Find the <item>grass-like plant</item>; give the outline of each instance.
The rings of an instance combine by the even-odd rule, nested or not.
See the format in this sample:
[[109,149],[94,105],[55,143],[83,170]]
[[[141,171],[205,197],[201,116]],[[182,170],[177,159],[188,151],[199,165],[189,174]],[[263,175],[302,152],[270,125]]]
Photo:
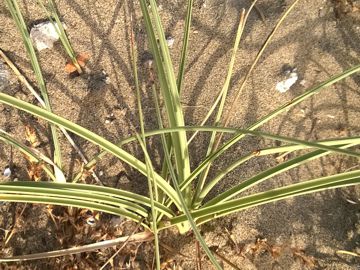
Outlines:
[[[152,85],[155,108],[157,109],[158,129],[147,132],[144,128],[144,118],[142,112],[136,58],[136,46],[132,32],[130,41],[135,88],[137,92],[140,127],[139,133],[114,143],[52,112],[0,92],[0,102],[46,120],[53,127],[59,127],[67,130],[102,148],[102,151],[86,164],[85,168],[89,169],[106,154],[111,154],[141,173],[148,179],[149,197],[124,190],[101,186],[77,183],[81,176],[80,172],[74,179],[68,179],[68,183],[19,181],[0,183],[0,201],[38,203],[87,208],[125,217],[139,223],[154,234],[157,270],[160,268],[160,261],[158,232],[172,226],[177,226],[180,232],[184,233],[192,229],[204,250],[216,268],[221,269],[219,264],[207,246],[199,231],[199,225],[223,216],[249,208],[288,198],[335,188],[359,184],[360,180],[360,169],[301,182],[245,196],[237,196],[242,192],[272,177],[318,158],[334,153],[360,158],[360,154],[352,148],[360,144],[360,137],[355,137],[310,141],[268,133],[256,130],[270,120],[329,86],[346,78],[360,70],[360,64],[307,90],[303,94],[280,106],[245,129],[230,128],[225,127],[229,120],[223,113],[231,78],[238,46],[249,14],[256,0],[247,12],[242,11],[226,79],[224,85],[204,122],[208,119],[211,114],[215,114],[215,122],[207,126],[186,126],[180,99],[181,89],[184,75],[192,12],[192,0],[188,1],[179,72],[176,77],[155,0],[146,1],[139,0],[150,47],[154,58],[156,81]],[[232,171],[245,162],[262,156],[293,152],[308,149],[295,157],[261,172],[245,180],[208,200],[204,201],[209,192]],[[285,143],[285,145],[260,149],[256,149],[238,158],[221,170],[213,177],[209,177],[208,172],[211,165],[215,160],[221,158],[227,149],[247,136],[254,136]],[[188,133],[211,132],[211,137],[207,152],[201,163],[190,169],[191,159],[188,149]],[[19,142],[8,134],[0,130],[0,140],[12,145],[35,160],[48,164],[44,167],[50,179],[56,179],[53,169],[57,163]],[[26,26],[15,0],[7,0],[8,6],[21,33],[32,63],[37,63],[36,55],[28,38]],[[156,172],[151,161],[147,139],[154,136],[160,136],[164,155],[164,161],[161,172]],[[297,2],[296,0],[283,15],[258,54],[248,73],[250,73],[277,29]],[[144,154],[144,161],[138,159],[135,155],[124,150],[123,145],[137,141]],[[167,127],[164,126],[159,103],[157,89],[158,85],[165,105]],[[219,147],[219,134],[226,134],[233,135]],[[38,66],[33,64],[35,73],[40,77],[41,71]],[[39,85],[41,90],[44,83],[40,80]],[[248,76],[239,91],[240,94]],[[151,77],[155,76],[150,69]]]
[[[17,1],[5,0],[8,6],[15,23],[21,34],[27,52],[30,58],[31,64],[35,74],[37,82],[47,110],[51,111],[51,104],[47,92],[46,84],[43,77],[42,73],[41,68],[37,59],[35,50],[31,42],[30,35],[23,17],[18,5]],[[56,169],[62,167],[61,164],[62,164],[60,147],[58,137],[58,131],[55,125],[50,125],[51,132],[53,141],[54,151],[54,163],[58,166],[54,168],[55,174],[58,181],[63,181],[64,177],[61,170]]]

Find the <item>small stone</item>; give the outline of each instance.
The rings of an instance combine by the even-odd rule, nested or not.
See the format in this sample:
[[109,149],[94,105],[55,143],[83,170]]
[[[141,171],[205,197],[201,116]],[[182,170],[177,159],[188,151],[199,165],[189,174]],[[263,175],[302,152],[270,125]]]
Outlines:
[[166,36],[166,41],[169,48],[172,48],[173,44],[174,46],[175,39],[171,36]]
[[299,84],[304,87],[306,87],[307,83],[307,81],[303,79],[303,80],[300,81]]
[[108,85],[112,83],[111,82],[110,78],[107,73],[103,70],[101,72],[102,76],[103,75],[101,79],[102,79],[104,83]]
[[112,123],[116,118],[114,115],[114,113],[109,114],[107,117],[106,115],[105,123],[108,124]]
[[324,17],[325,16],[327,11],[324,7],[320,7],[318,12],[318,16],[320,17]]
[[8,178],[9,177],[10,177],[12,173],[10,167],[8,166],[6,166],[4,170],[3,175]]
[[147,68],[151,68],[154,59],[151,53],[147,51],[145,51],[142,55],[140,59],[141,59],[141,61]]

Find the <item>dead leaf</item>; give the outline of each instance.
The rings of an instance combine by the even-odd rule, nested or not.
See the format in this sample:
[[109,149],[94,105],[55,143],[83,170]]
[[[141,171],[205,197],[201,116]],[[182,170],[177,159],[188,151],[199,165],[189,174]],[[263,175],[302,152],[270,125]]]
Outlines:
[[265,238],[257,238],[255,243],[251,248],[253,255],[257,255],[265,251],[268,251],[269,249],[269,245],[267,243],[267,239]]
[[43,165],[45,165],[41,162],[30,162],[28,166],[27,167],[27,172],[29,176],[30,179],[36,181],[40,181],[42,177],[43,169]]
[[[90,58],[90,55],[87,53],[81,53],[77,55],[76,59],[80,67],[85,67],[86,64]],[[65,67],[65,72],[69,74],[71,74],[77,72],[77,68],[76,67],[70,59],[66,64]]]
[[283,247],[274,245],[270,247],[270,251],[271,255],[272,256],[274,260],[278,260],[276,259],[281,255],[282,249],[282,248]]
[[[85,168],[85,164],[83,163],[81,163],[80,167],[81,165],[80,171],[81,175],[80,180],[84,182],[87,178],[91,176],[94,172],[96,165],[94,165],[90,168],[89,169]],[[79,160],[78,163],[80,163],[80,162]]]
[[40,141],[39,141],[35,130],[32,126],[28,125],[25,125],[25,132],[26,140],[31,146],[32,147],[36,148],[37,147],[40,145]]
[[315,269],[316,267],[316,262],[315,258],[311,256],[307,256],[304,251],[298,248],[292,248],[293,256],[301,261],[303,264],[304,265],[310,269]]

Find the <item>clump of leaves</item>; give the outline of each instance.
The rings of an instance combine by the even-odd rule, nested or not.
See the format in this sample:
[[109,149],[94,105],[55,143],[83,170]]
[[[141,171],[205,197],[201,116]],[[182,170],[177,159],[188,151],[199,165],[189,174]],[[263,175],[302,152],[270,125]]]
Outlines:
[[[207,115],[200,126],[186,126],[185,118],[181,101],[181,91],[185,73],[187,46],[189,39],[193,0],[188,0],[185,22],[183,45],[180,58],[179,72],[176,76],[155,0],[140,0],[140,6],[148,39],[148,44],[154,59],[154,69],[150,71],[150,85],[154,99],[158,129],[151,131],[145,130],[144,116],[142,109],[140,85],[137,68],[137,60],[136,41],[131,29],[129,36],[132,66],[138,105],[140,128],[134,135],[114,143],[95,133],[52,112],[44,81],[36,54],[29,39],[27,28],[16,0],[6,0],[12,15],[23,38],[43,97],[46,110],[0,92],[0,102],[31,114],[49,122],[51,128],[54,147],[54,158],[50,159],[28,147],[23,146],[7,134],[1,133],[1,139],[38,161],[45,161],[49,166],[42,165],[44,170],[54,182],[40,182],[25,181],[0,183],[0,196],[3,201],[20,201],[67,206],[81,208],[125,217],[141,225],[146,231],[130,236],[134,239],[154,239],[155,260],[157,269],[161,268],[158,232],[175,225],[182,234],[192,230],[203,249],[215,267],[221,269],[220,264],[201,236],[199,226],[214,219],[252,207],[288,198],[339,187],[357,185],[360,181],[360,169],[317,178],[240,197],[238,195],[254,186],[296,167],[332,153],[345,155],[359,159],[360,155],[353,147],[360,145],[360,137],[353,137],[308,141],[256,130],[264,124],[327,87],[360,71],[360,65],[355,66],[307,90],[302,94],[277,107],[245,129],[227,127],[231,120],[231,114],[224,113],[233,74],[236,56],[243,31],[250,13],[257,1],[253,1],[247,12],[241,11],[229,66],[223,87],[216,96]],[[96,162],[108,152],[144,176],[147,181],[148,197],[120,189],[94,185],[75,183],[67,183],[61,168],[61,155],[57,133],[57,127],[71,132],[101,148],[101,152],[83,166],[76,180],[84,180],[93,169]],[[251,159],[281,154],[296,151],[296,155],[238,183],[227,190],[205,201],[215,186],[231,172]],[[214,161],[218,159],[236,143],[248,136],[254,136],[277,142],[281,142],[285,145],[259,149],[254,149],[226,165],[213,176],[208,175]],[[260,49],[231,102],[229,111],[233,111],[251,74],[273,36],[299,0],[295,0],[282,15]],[[211,132],[210,139],[207,146],[207,152],[200,164],[191,164],[192,158],[189,153],[189,143],[198,132]],[[161,171],[156,171],[153,163],[151,146],[148,142],[149,137],[160,136],[163,155]],[[281,248],[269,245],[266,241],[259,239],[250,249],[252,254],[268,253],[275,259],[280,256]],[[124,145],[132,142],[138,143],[143,155],[142,159],[124,149]],[[63,220],[77,230],[84,228],[71,211]],[[297,250],[295,256],[310,266],[313,261]],[[203,126],[212,115],[215,121],[208,126]],[[163,116],[159,100],[160,94],[165,108]],[[80,231],[86,235],[94,227],[86,227],[88,231]],[[194,132],[193,137],[188,140],[188,132]],[[224,134],[231,135],[229,139],[223,141]],[[70,249],[56,254],[67,254]],[[7,260],[25,259],[16,257]]]

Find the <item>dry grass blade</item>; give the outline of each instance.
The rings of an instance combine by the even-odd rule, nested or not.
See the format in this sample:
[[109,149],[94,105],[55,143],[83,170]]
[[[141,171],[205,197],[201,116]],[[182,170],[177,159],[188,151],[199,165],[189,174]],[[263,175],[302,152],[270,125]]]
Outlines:
[[8,58],[4,52],[0,49],[0,55],[1,57],[14,73],[16,75],[20,82],[22,82],[28,89],[36,98],[42,106],[42,107],[46,108],[45,103],[38,93],[33,88],[28,81],[21,73],[12,61]]
[[255,4],[254,7],[256,11],[260,17],[263,23],[266,25],[266,19],[264,14],[260,8]]
[[17,226],[19,220],[23,214],[27,206],[27,204],[25,204],[25,205],[18,216],[17,216],[13,226],[10,233],[5,237],[4,246],[6,246],[12,237],[16,232]]
[[96,250],[115,246],[121,243],[128,242],[126,243],[133,242],[145,242],[152,241],[154,236],[150,231],[146,231],[129,236],[119,237],[119,238],[108,240],[103,241],[87,245],[65,249],[54,251],[25,255],[15,256],[7,258],[0,258],[0,262],[12,262],[17,261],[17,262],[33,260],[50,258],[68,255],[73,254],[77,254]]
[[233,263],[225,257],[217,252],[218,251],[212,250],[212,252],[227,264],[231,266],[233,270],[234,269],[237,270],[241,270],[238,266]]
[[340,254],[353,256],[356,257],[360,257],[360,254],[354,252],[343,250],[338,250],[337,249],[336,254]]
[[202,270],[201,255],[201,251],[200,246],[198,241],[196,241],[196,264],[197,270]]

